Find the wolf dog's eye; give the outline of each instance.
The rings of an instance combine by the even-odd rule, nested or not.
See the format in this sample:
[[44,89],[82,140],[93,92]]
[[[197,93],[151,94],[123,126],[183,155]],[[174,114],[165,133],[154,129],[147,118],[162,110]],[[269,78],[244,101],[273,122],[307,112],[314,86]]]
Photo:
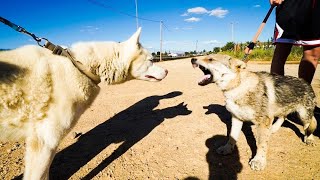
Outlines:
[[212,61],[213,61],[213,58],[210,58],[207,60]]

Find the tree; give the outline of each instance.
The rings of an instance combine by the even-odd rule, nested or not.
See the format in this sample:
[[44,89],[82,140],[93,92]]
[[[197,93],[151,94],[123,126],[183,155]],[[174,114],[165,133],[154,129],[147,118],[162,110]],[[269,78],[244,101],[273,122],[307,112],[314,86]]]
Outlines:
[[224,51],[233,50],[235,45],[234,42],[227,42],[227,44],[221,48],[223,52]]
[[214,53],[216,53],[220,52],[220,47],[214,47],[213,50]]

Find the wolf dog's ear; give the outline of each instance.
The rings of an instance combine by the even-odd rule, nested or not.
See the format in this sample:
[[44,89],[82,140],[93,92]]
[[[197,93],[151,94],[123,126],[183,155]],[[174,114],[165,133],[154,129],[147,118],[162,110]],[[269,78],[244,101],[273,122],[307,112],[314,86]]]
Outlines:
[[246,65],[247,67],[246,63],[238,59],[233,59],[233,58],[229,60],[230,66],[230,68],[236,71],[239,71],[241,69],[246,69]]
[[140,35],[141,31],[141,27],[138,28],[138,29],[127,41],[131,43],[138,44],[139,42]]

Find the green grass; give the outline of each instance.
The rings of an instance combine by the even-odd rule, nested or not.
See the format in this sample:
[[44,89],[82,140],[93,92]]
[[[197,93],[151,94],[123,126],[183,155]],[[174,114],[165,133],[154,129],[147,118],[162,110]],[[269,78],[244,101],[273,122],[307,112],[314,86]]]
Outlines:
[[[271,62],[273,56],[274,50],[274,48],[269,48],[267,49],[255,48],[247,58],[251,61],[269,61]],[[287,61],[300,61],[300,60],[302,56],[302,48],[300,47],[295,47],[295,45],[292,49]],[[224,51],[220,53],[225,54],[226,54],[236,58],[241,59],[244,57],[244,52],[243,50],[235,52],[236,51]]]

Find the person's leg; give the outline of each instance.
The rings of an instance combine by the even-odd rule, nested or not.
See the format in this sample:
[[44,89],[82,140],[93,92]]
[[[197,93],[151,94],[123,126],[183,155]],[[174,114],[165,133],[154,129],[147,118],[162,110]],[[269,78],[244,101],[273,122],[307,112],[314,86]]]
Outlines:
[[318,61],[320,57],[320,46],[316,47],[307,47],[307,46],[303,48],[303,56],[300,63],[299,68],[298,76],[303,79],[307,81],[310,85],[317,67]]
[[278,43],[277,42],[273,57],[271,65],[271,73],[274,73],[280,75],[284,75],[284,66],[286,62],[287,58],[291,52],[292,44]]

